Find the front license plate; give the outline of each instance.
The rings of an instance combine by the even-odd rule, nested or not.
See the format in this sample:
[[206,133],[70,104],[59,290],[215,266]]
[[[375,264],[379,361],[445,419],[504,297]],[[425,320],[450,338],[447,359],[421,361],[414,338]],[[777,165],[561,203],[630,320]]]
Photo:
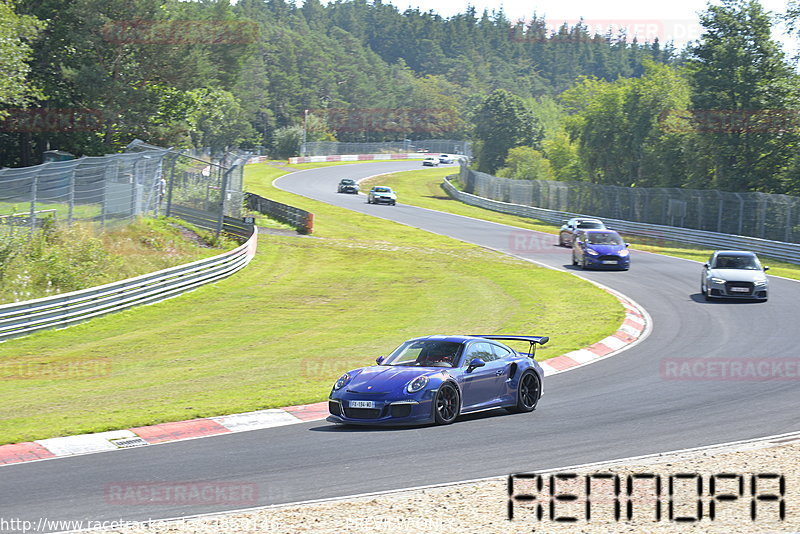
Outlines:
[[374,408],[374,401],[368,401],[352,400],[354,401],[349,401],[349,407],[352,408]]
[[741,287],[733,287],[729,289],[733,292],[747,292],[751,291],[747,288]]
[[619,262],[616,260],[603,260],[602,263],[605,264],[616,264]]

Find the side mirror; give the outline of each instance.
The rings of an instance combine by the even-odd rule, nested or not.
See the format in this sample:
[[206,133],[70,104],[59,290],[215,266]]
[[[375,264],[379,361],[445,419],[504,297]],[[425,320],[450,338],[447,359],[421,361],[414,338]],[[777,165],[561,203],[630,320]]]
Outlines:
[[467,369],[467,372],[471,372],[473,370],[477,368],[485,366],[487,364],[480,358],[473,358],[475,359],[471,360]]
[[764,266],[763,269],[764,271],[768,271],[769,270],[769,266]]
[[384,359],[384,358],[385,357],[381,356],[375,359],[376,363],[380,365]]
[[631,245],[629,243],[625,243],[625,247],[627,248]]
[[711,267],[710,266],[708,262],[706,262],[705,264],[704,262],[704,267],[707,268]]

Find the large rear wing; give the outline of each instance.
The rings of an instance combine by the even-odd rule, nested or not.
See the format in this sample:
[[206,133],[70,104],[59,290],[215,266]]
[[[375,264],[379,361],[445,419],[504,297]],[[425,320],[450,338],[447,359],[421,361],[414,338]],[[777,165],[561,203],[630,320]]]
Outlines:
[[545,336],[530,336],[508,335],[475,335],[472,337],[478,337],[501,341],[526,341],[530,343],[529,356],[533,359],[536,349],[536,345],[544,345],[549,341],[549,337]]

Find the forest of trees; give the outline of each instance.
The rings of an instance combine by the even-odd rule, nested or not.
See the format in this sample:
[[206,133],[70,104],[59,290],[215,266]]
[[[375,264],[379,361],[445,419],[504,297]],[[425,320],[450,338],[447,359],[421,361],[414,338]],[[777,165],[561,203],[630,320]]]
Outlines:
[[509,177],[591,181],[619,185],[712,188],[796,193],[800,189],[796,118],[798,86],[795,70],[769,36],[770,19],[755,0],[724,0],[709,7],[700,20],[706,31],[701,41],[680,51],[658,42],[640,43],[620,35],[594,35],[581,23],[548,32],[543,18],[533,15],[527,22],[510,21],[502,11],[478,13],[472,8],[448,18],[416,9],[403,11],[379,0],[304,1],[301,5],[283,0],[204,0],[189,2],[178,0],[0,0],[0,69],[9,76],[0,83],[0,167],[39,164],[43,150],[61,149],[80,156],[117,152],[136,137],[160,146],[228,148],[265,146],[276,158],[296,154],[305,121],[308,140],[373,141],[448,137],[475,141],[477,168]]

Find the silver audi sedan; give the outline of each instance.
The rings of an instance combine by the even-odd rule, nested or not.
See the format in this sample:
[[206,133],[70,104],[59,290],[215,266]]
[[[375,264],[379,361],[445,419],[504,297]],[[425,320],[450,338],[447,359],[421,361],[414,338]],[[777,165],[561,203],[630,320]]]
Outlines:
[[756,254],[749,251],[738,251],[722,250],[713,252],[708,262],[704,264],[701,279],[701,292],[707,301],[716,298],[756,299],[764,301],[768,300],[768,280],[765,273],[769,268],[761,264]]

